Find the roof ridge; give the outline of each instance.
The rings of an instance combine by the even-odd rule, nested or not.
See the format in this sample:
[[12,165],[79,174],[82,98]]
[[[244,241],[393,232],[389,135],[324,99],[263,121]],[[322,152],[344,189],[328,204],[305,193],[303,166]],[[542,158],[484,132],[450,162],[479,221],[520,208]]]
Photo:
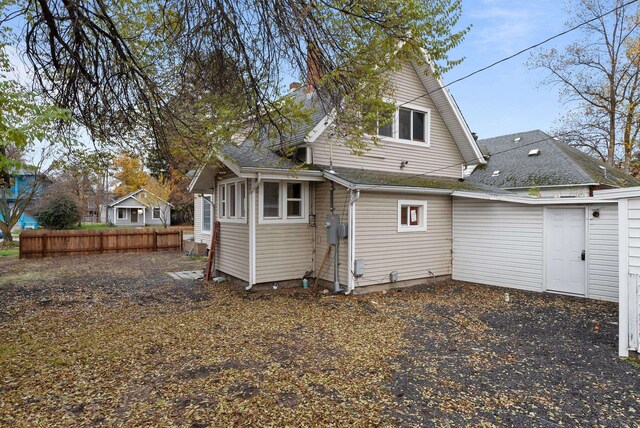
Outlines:
[[[596,181],[591,175],[587,172],[570,156],[569,156],[559,144],[563,144],[567,148],[572,149],[579,150],[571,146],[567,143],[558,139],[552,138],[552,142],[557,149],[561,152],[563,156],[569,160],[578,170],[585,177],[592,183]],[[594,160],[598,160],[595,157]],[[584,152],[579,151],[582,153]]]

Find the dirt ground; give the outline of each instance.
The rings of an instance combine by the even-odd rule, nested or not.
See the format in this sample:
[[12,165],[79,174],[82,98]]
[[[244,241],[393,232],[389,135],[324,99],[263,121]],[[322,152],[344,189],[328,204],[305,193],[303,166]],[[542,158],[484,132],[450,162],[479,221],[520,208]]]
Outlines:
[[300,289],[248,293],[230,285],[202,285],[199,281],[171,279],[166,272],[201,269],[205,261],[171,253],[145,253],[37,260],[0,260],[0,426],[328,426],[640,426],[640,365],[616,357],[617,312],[615,304],[513,291],[506,303],[503,289],[450,281],[406,291],[360,296],[332,296]]

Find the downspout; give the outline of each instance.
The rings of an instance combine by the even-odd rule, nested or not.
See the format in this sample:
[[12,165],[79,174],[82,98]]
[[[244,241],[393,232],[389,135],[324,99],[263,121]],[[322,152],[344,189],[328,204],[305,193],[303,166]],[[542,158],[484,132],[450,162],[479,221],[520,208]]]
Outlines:
[[258,172],[257,179],[252,185],[250,194],[249,231],[249,283],[245,290],[250,291],[255,283],[256,275],[256,213],[257,209],[256,196],[256,192],[262,180],[261,173]]
[[350,294],[355,288],[355,279],[353,270],[355,263],[355,240],[356,232],[355,234],[356,220],[356,203],[360,196],[360,191],[356,189],[352,189],[349,205],[348,234],[348,262],[349,268],[348,287],[345,294]]

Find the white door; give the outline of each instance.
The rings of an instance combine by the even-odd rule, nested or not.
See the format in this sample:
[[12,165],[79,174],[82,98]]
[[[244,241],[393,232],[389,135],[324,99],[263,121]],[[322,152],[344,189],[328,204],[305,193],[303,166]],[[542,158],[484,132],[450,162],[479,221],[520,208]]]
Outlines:
[[548,208],[546,219],[546,274],[547,290],[562,293],[585,296],[586,292],[585,269],[586,264],[585,247],[585,210],[581,208]]

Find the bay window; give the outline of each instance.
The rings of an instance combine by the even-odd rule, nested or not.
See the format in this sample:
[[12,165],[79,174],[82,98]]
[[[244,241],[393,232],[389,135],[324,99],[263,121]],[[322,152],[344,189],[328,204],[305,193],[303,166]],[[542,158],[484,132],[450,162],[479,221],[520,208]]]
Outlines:
[[222,222],[246,222],[246,209],[247,203],[246,180],[234,180],[221,182],[218,186],[218,220]]

